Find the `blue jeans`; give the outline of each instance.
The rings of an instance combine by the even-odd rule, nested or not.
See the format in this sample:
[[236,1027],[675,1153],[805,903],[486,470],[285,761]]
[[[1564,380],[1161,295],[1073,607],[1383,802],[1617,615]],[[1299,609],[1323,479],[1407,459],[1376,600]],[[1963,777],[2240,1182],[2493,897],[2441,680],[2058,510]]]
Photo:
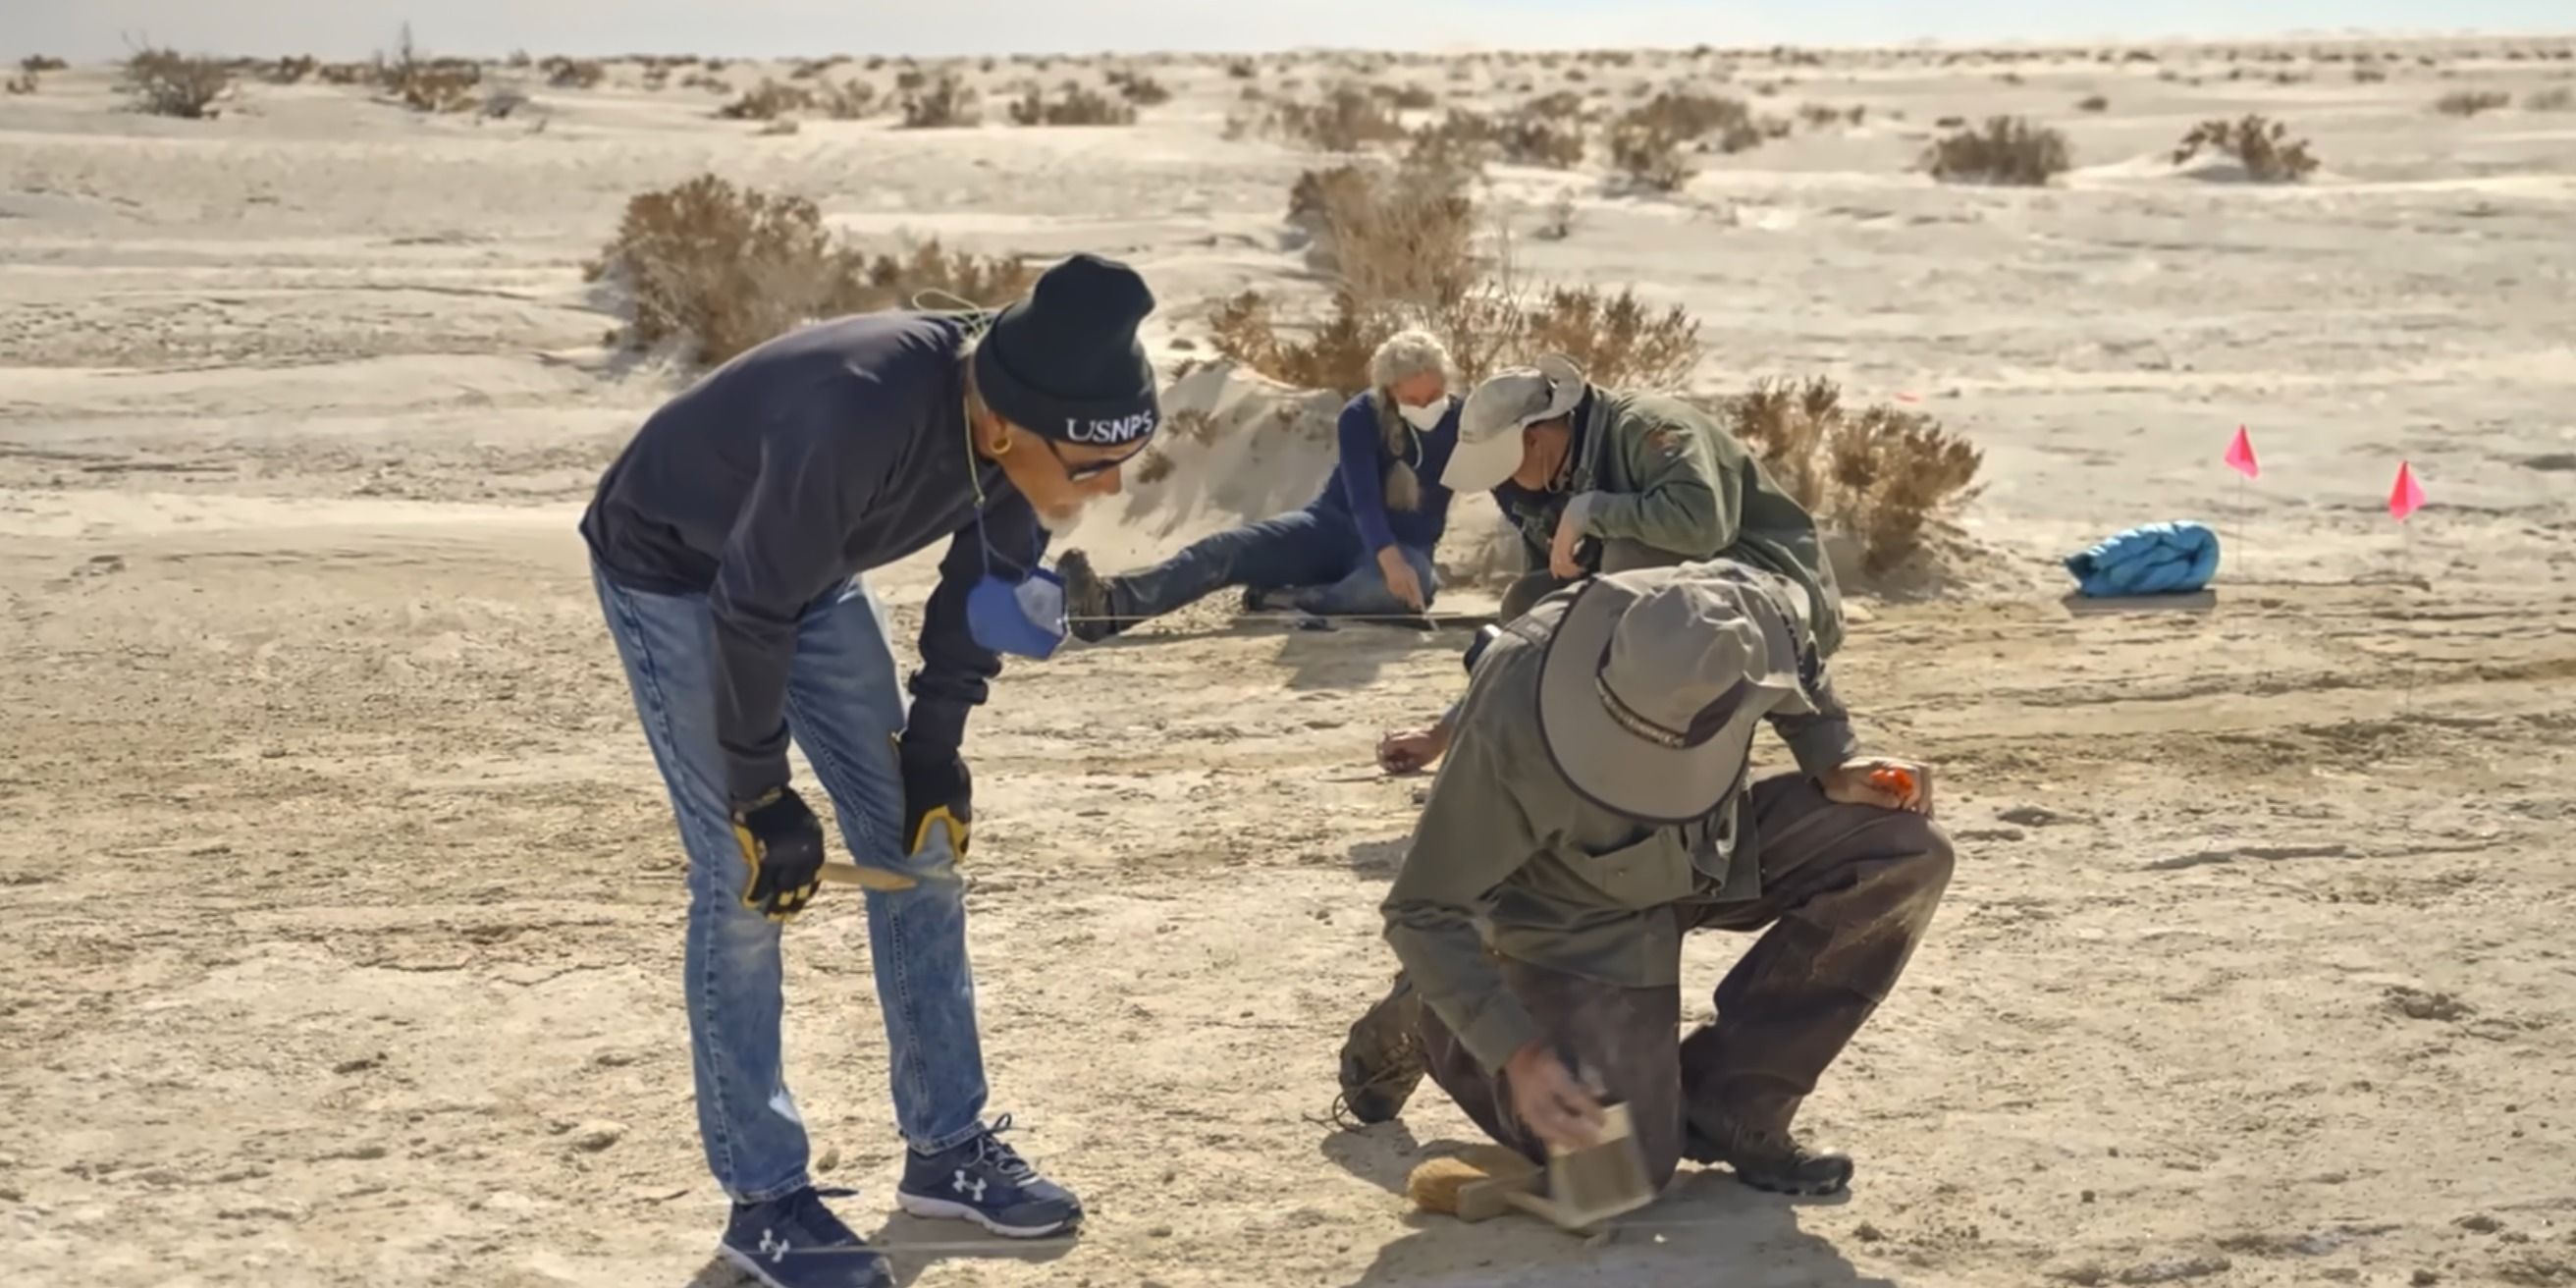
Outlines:
[[[1319,615],[1395,615],[1413,612],[1388,589],[1373,552],[1366,551],[1348,517],[1302,510],[1210,535],[1160,564],[1138,572],[1119,575],[1111,581],[1112,613],[1123,619],[1144,619],[1171,612],[1223,587],[1242,586],[1264,591],[1301,588],[1288,602],[1295,608]],[[1400,545],[1429,602],[1437,580],[1427,550]]]
[[[715,1179],[738,1201],[757,1203],[808,1185],[808,1137],[783,1077],[781,926],[741,904],[749,873],[734,836],[716,727],[713,619],[704,595],[661,595],[619,586],[594,569],[594,581],[645,732],[670,796],[688,862],[685,984],[701,1141]],[[873,974],[887,1035],[893,1097],[899,1128],[914,1149],[936,1153],[978,1135],[987,1094],[965,935],[963,886],[943,839],[916,856],[903,853],[901,781],[891,738],[905,725],[905,701],[882,610],[862,583],[856,580],[808,607],[800,624],[787,698],[787,724],[829,797],[852,862],[913,879],[910,889],[864,892]]]

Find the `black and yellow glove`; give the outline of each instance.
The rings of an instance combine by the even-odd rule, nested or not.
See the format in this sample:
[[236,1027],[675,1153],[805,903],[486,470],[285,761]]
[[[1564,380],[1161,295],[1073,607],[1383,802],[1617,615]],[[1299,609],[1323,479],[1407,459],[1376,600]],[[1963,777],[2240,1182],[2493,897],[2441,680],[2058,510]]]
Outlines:
[[932,752],[897,742],[904,801],[903,837],[907,854],[917,854],[929,846],[932,827],[945,827],[951,855],[962,861],[968,852],[972,814],[971,777],[961,755],[951,748]]
[[741,898],[744,905],[777,921],[786,921],[802,911],[819,890],[825,838],[820,822],[792,788],[781,785],[733,812],[733,829],[750,875]]

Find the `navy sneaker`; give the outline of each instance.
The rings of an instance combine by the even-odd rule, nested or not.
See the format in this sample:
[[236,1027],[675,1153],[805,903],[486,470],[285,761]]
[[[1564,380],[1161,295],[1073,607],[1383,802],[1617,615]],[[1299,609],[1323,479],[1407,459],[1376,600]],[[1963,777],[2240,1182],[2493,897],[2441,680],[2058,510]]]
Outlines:
[[852,1190],[819,1191],[809,1187],[767,1202],[733,1205],[732,1215],[719,1246],[719,1256],[769,1288],[888,1288],[896,1282],[888,1261],[841,1222],[822,1204],[822,1197],[851,1197]]
[[1075,1195],[1045,1179],[998,1136],[1012,1127],[1007,1113],[975,1137],[934,1156],[908,1150],[904,1175],[898,1187],[899,1204],[914,1216],[971,1220],[998,1235],[1016,1238],[1038,1238],[1074,1229],[1082,1221],[1083,1209]]

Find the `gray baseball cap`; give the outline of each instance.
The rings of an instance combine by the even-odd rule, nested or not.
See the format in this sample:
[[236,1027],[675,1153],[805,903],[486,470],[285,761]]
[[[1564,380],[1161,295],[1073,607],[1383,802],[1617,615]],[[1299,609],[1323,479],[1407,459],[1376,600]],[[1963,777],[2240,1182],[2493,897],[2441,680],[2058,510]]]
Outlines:
[[1588,386],[1581,368],[1566,355],[1552,354],[1537,358],[1535,365],[1508,368],[1487,378],[1470,393],[1461,410],[1457,443],[1440,481],[1457,492],[1486,492],[1502,484],[1520,466],[1524,452],[1519,430],[1528,425],[1566,415],[1579,405]]
[[1745,766],[1751,732],[1765,715],[1814,710],[1797,677],[1796,618],[1774,576],[1730,561],[1712,561],[1594,577],[1577,595],[1545,647],[1539,686],[1539,722],[1543,740],[1558,769],[1577,790],[1606,808],[1649,822],[1681,822],[1705,816],[1733,789]]

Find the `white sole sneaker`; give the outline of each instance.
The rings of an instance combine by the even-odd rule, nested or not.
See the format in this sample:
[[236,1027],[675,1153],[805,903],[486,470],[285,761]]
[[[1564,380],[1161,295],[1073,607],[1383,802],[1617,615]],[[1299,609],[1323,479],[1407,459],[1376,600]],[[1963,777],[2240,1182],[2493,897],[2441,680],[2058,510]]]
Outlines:
[[936,1219],[957,1219],[970,1221],[993,1233],[1007,1238],[1024,1239],[1042,1238],[1061,1233],[1078,1224],[1079,1217],[1039,1226],[1013,1226],[999,1222],[973,1206],[953,1201],[918,1196],[897,1190],[898,1203],[902,1210],[913,1216]]
[[[767,1288],[788,1288],[769,1274],[758,1257],[740,1251],[720,1242],[716,1251],[719,1258]],[[880,1261],[879,1272],[873,1282],[883,1288],[888,1288],[896,1282],[890,1267]]]

